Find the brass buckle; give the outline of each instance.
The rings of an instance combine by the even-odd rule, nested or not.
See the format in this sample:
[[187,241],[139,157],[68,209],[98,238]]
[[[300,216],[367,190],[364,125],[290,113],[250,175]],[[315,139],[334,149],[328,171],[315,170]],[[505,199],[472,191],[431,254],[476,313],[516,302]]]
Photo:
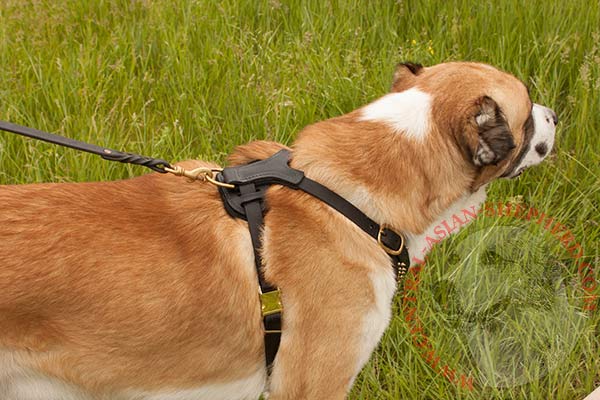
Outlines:
[[[403,235],[396,232],[388,225],[384,224],[383,223],[380,227],[377,237],[377,242],[380,246],[387,253],[391,255],[399,255],[402,251],[404,247],[405,242],[404,237]],[[401,243],[398,249],[396,250],[390,248],[385,245],[382,241],[382,235],[384,230],[388,229],[393,232],[401,238]]]
[[277,289],[272,291],[264,293],[260,293],[261,308],[262,316],[266,316],[282,312],[283,309],[280,297],[280,293],[279,289]]

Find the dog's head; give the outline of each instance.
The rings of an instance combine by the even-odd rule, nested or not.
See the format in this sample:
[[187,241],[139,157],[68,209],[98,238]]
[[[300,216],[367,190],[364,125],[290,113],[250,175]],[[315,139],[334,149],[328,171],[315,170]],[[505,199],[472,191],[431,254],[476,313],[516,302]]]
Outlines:
[[553,147],[557,116],[553,110],[531,102],[527,87],[517,78],[488,65],[476,63],[460,63],[456,62],[427,67],[410,63],[399,64],[395,73],[390,95],[383,97],[388,99],[389,108],[383,107],[381,101],[363,109],[363,119],[386,121],[415,141],[440,140],[459,150],[468,167],[473,169],[476,173],[472,186],[473,191],[497,177],[516,177],[529,167],[540,163],[549,153]]

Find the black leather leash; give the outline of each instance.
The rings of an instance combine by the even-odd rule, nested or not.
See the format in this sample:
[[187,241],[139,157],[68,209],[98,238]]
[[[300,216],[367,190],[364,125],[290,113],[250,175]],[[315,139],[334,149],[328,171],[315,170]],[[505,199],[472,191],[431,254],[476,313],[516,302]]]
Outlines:
[[283,306],[281,302],[279,290],[267,282],[262,271],[261,244],[261,232],[264,224],[263,217],[266,207],[265,198],[266,190],[272,185],[277,184],[303,191],[317,198],[344,215],[374,239],[390,257],[397,279],[401,279],[408,269],[410,264],[408,250],[405,244],[404,237],[387,226],[377,224],[351,203],[321,184],[304,176],[303,172],[289,167],[291,153],[286,150],[281,150],[270,158],[245,165],[225,168],[221,171],[207,168],[199,168],[189,171],[177,166],[173,166],[165,160],[153,158],[106,148],[0,120],[0,130],[6,131],[55,144],[98,155],[107,160],[141,165],[161,173],[172,173],[179,176],[185,176],[193,180],[202,180],[210,182],[218,187],[226,210],[231,216],[247,220],[253,246],[256,267],[260,290],[261,309],[265,331],[265,356],[268,370],[270,370],[280,344]]
[[140,165],[147,167],[157,172],[164,173],[169,172],[164,168],[171,168],[171,165],[165,160],[153,158],[106,148],[57,135],[4,121],[0,121],[0,130],[17,134],[44,141],[54,144],[98,155],[107,160]]
[[286,150],[281,150],[270,158],[245,165],[226,168],[216,176],[217,181],[235,186],[233,188],[219,187],[225,208],[231,216],[247,220],[254,249],[255,261],[259,283],[265,333],[265,353],[268,370],[272,365],[279,346],[281,335],[283,306],[279,294],[279,290],[266,282],[262,269],[261,248],[261,232],[263,225],[263,215],[266,210],[265,194],[269,186],[277,184],[304,191],[324,202],[349,219],[374,239],[390,257],[397,279],[402,279],[410,265],[408,250],[404,242],[404,237],[385,225],[379,225],[352,204],[334,192],[319,183],[304,176],[303,172],[289,167],[291,153]]

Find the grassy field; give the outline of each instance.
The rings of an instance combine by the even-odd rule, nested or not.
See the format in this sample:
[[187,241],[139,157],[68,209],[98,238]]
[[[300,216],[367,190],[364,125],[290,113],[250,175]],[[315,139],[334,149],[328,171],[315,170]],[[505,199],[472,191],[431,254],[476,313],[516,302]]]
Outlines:
[[[174,1],[0,0],[0,118],[118,149],[175,160],[198,158],[220,161],[236,145],[255,139],[268,139],[290,144],[302,126],[353,110],[387,92],[396,62],[410,60],[429,65],[450,60],[485,61],[513,73],[528,83],[534,101],[554,108],[560,116],[556,149],[546,162],[515,181],[500,181],[491,186],[489,200],[532,206],[568,227],[585,252],[578,263],[542,223],[488,212],[457,236],[434,249],[416,284],[409,280],[396,299],[394,319],[380,347],[355,384],[350,399],[580,399],[600,384],[600,311],[591,310],[590,298],[600,290],[587,290],[597,281],[600,231],[600,9],[598,0],[542,1],[527,0],[481,1],[412,0],[408,1]],[[0,133],[0,184],[108,180],[146,173],[142,168],[105,162],[96,157]],[[591,265],[586,273],[577,270],[583,261]]]

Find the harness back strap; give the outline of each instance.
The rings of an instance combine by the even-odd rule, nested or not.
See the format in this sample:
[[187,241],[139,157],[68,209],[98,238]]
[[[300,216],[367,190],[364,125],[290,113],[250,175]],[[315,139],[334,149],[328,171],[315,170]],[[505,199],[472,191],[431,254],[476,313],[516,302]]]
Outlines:
[[288,167],[291,154],[288,150],[281,150],[270,158],[245,165],[225,168],[216,178],[219,182],[233,184],[235,188],[218,187],[225,207],[231,216],[247,220],[254,249],[255,261],[260,289],[265,335],[265,352],[267,367],[270,368],[277,352],[280,341],[282,318],[282,307],[278,290],[266,282],[262,269],[260,233],[263,225],[263,215],[266,206],[264,197],[268,187],[274,184],[278,184],[303,191],[319,199],[345,216],[377,241],[382,248],[389,254],[397,279],[401,278],[406,272],[410,264],[408,252],[402,236],[385,225],[378,224],[345,199],[321,184],[304,176],[304,172]]

